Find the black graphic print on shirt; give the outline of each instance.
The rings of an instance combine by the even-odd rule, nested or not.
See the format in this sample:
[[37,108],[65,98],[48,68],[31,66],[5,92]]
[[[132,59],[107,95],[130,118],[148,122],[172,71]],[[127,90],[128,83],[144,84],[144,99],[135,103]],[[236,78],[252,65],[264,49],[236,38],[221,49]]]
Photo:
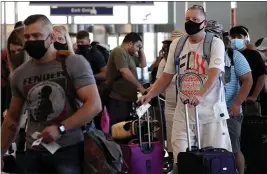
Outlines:
[[47,85],[42,88],[40,93],[39,94],[39,103],[38,101],[39,106],[40,107],[36,108],[36,112],[35,113],[37,122],[38,121],[45,122],[47,119],[48,115],[53,113],[53,107],[52,103],[50,99],[50,95],[52,94],[52,88],[49,86]]
[[38,123],[43,123],[50,122],[58,120],[63,120],[67,117],[66,113],[66,97],[65,93],[66,85],[66,80],[61,71],[56,73],[44,74],[39,76],[35,76],[24,79],[23,88],[25,93],[27,97],[27,106],[28,112],[30,119],[30,121]]

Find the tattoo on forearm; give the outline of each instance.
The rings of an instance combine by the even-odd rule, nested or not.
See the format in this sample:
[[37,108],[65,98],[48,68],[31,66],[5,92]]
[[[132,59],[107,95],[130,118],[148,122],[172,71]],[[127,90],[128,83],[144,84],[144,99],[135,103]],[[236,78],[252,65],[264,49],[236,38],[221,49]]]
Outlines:
[[15,132],[16,132],[17,128],[16,128],[15,124],[11,124],[8,128],[10,131]]

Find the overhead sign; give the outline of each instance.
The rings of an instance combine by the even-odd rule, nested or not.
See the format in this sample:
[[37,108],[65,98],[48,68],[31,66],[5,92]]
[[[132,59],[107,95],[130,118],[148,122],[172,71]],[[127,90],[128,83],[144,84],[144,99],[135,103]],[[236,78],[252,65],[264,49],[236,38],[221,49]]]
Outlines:
[[73,16],[78,15],[93,15],[98,16],[113,15],[113,8],[111,7],[50,7],[50,14],[51,16],[56,15],[58,16],[63,15]]
[[30,5],[38,6],[42,5],[41,6],[47,5],[45,6],[54,6],[75,7],[79,7],[84,6],[82,7],[95,6],[102,6],[100,7],[106,6],[104,7],[111,6],[118,6],[123,5],[121,6],[130,5],[154,5],[153,1],[30,1]]

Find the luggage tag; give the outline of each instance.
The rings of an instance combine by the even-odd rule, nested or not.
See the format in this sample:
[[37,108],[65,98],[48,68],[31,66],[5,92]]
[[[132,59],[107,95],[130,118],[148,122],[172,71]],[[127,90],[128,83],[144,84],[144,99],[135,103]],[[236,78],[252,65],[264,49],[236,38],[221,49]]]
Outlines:
[[48,144],[44,143],[42,143],[42,139],[44,138],[39,138],[38,140],[38,135],[40,135],[40,132],[36,132],[31,135],[33,139],[37,139],[37,140],[33,142],[32,146],[37,146],[41,144],[42,145],[52,154],[54,154],[61,146],[55,142],[52,142]]
[[147,111],[151,106],[148,102],[147,104],[143,105],[140,106],[136,111],[137,114],[140,119]]
[[40,132],[36,132],[31,135],[33,139],[37,139],[38,140],[36,140],[32,143],[32,147],[35,146],[39,146],[41,143],[43,138],[40,138],[38,139],[38,135],[40,135]]
[[32,145],[32,147],[35,146],[39,146],[41,143],[43,138],[38,138],[40,139],[35,140]]

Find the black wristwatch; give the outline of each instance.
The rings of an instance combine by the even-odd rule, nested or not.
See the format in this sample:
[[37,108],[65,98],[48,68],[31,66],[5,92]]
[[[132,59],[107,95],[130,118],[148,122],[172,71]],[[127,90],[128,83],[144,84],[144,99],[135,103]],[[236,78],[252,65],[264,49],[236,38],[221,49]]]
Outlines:
[[58,129],[60,134],[63,135],[66,133],[65,126],[63,124],[59,123],[60,124],[57,124]]

